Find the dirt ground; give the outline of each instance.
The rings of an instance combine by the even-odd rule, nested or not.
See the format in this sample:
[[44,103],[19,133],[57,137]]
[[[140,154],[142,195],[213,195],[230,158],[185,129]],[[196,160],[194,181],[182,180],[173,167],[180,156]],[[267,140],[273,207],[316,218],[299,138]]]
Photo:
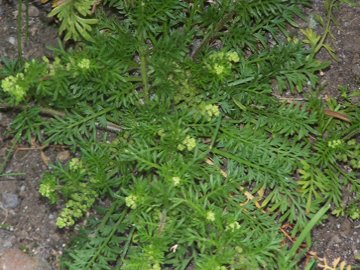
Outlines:
[[[10,160],[6,163],[5,173],[20,173],[24,175],[9,177],[0,177],[0,251],[10,247],[17,247],[29,253],[47,260],[55,270],[58,264],[57,259],[62,253],[71,233],[57,230],[55,226],[55,221],[58,209],[52,207],[39,197],[38,190],[39,180],[43,172],[47,169],[46,162],[46,157],[50,158],[50,163],[60,160],[64,162],[70,157],[66,149],[51,147],[43,151],[36,145],[30,146],[23,141],[13,146],[13,138],[7,136],[6,132],[12,119],[12,113],[0,111],[0,166],[5,162],[9,151],[14,150]],[[351,8],[343,5],[335,14],[339,24],[333,28],[334,39],[332,43],[338,57],[339,61],[332,64],[322,77],[323,95],[339,96],[338,86],[343,85],[355,90],[360,89],[360,7]],[[320,225],[314,230],[312,251],[316,252],[320,257],[326,257],[329,262],[339,257],[353,266],[353,269],[360,268],[360,261],[355,261],[355,256],[360,254],[360,221],[353,221],[346,218],[337,218],[330,216],[326,222]],[[29,59],[51,54],[47,47],[56,46],[57,42],[57,36],[56,27],[50,24],[46,14],[47,7],[43,8],[32,6],[29,23],[29,40],[24,46],[24,56]],[[15,58],[17,54],[16,5],[11,5],[9,0],[0,0],[0,57]],[[311,12],[319,12],[323,10],[321,0],[314,0],[314,8],[309,12],[308,23],[313,24]],[[321,54],[321,58],[327,58],[326,54]]]

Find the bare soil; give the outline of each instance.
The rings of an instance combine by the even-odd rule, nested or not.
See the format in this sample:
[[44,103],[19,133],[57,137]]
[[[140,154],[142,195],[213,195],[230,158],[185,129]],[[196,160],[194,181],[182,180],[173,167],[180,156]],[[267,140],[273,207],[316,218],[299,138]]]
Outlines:
[[[48,261],[54,269],[58,269],[58,259],[67,243],[72,232],[66,232],[56,229],[55,222],[58,209],[50,206],[47,202],[41,199],[38,192],[39,180],[44,171],[48,169],[47,162],[51,163],[57,160],[64,162],[70,157],[65,148],[51,147],[44,149],[35,144],[30,145],[24,141],[13,145],[13,138],[6,135],[14,113],[0,112],[0,164],[4,163],[10,150],[14,150],[6,164],[5,173],[20,173],[24,175],[9,177],[0,177],[0,251],[12,247],[17,247],[31,254],[36,255]],[[335,39],[331,42],[339,59],[338,63],[333,61],[330,68],[322,75],[323,95],[337,97],[341,94],[338,90],[339,85],[346,86],[350,89],[360,90],[360,7],[352,8],[344,5],[335,14],[339,25],[332,28]],[[329,263],[339,257],[348,264],[351,264],[353,269],[360,268],[360,262],[354,258],[360,254],[360,221],[353,221],[346,218],[337,218],[330,215],[326,222],[316,227],[313,233],[313,246],[311,250],[317,253],[319,257],[325,257]],[[23,44],[24,57],[28,59],[51,54],[47,47],[57,46],[57,33],[56,27],[50,24],[46,14],[46,9],[33,7],[29,22],[29,37],[27,42]],[[16,21],[17,7],[10,1],[0,0],[0,57],[17,58],[17,28]],[[312,22],[312,12],[323,13],[322,0],[314,0],[314,8],[309,11],[308,24]],[[322,52],[319,57],[323,59],[329,58],[326,53]]]

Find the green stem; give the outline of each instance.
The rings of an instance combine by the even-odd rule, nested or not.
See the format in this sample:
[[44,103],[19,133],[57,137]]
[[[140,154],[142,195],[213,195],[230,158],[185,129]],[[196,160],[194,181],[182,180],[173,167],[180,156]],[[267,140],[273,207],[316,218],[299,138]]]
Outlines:
[[221,155],[222,156],[236,161],[241,164],[251,167],[263,172],[271,174],[278,177],[282,177],[281,175],[276,172],[265,167],[262,167],[258,165],[247,160],[243,159],[228,152],[226,152],[216,148],[212,148],[211,151],[212,152],[215,154]]
[[335,1],[330,1],[329,6],[327,12],[327,19],[325,27],[324,32],[320,40],[314,50],[312,54],[312,55],[316,55],[324,45],[324,43],[327,37],[330,32],[330,26],[332,19],[331,20],[332,15],[332,11],[334,7],[334,5],[337,0],[333,0]]
[[70,129],[75,127],[83,123],[87,122],[104,114],[114,109],[112,108],[106,108],[108,109],[104,109],[87,117],[85,117],[78,121],[72,124],[67,127],[68,128]]
[[[38,107],[40,112],[40,114],[49,116],[54,117],[65,117],[66,115],[64,112],[55,110],[50,108],[42,107]],[[29,109],[29,106],[25,105],[12,105],[4,103],[0,104],[0,110],[24,110]],[[106,129],[110,131],[119,132],[122,128],[114,123],[110,122],[108,122]],[[81,122],[90,120],[111,110],[109,107],[104,113],[104,110],[94,115],[90,116],[85,119],[81,119],[83,120]],[[76,126],[79,122],[72,124]]]
[[[22,176],[26,174],[24,173],[7,173],[3,174],[0,174],[0,177],[7,177],[18,176]],[[9,179],[5,180],[8,181],[8,180]]]
[[217,33],[221,30],[228,21],[233,18],[236,13],[235,12],[231,12],[226,16],[222,17],[224,18],[218,22],[214,28],[212,32],[211,29],[209,32],[204,38],[200,44],[195,50],[192,54],[192,59],[198,58],[197,57],[198,55],[205,45],[209,43],[212,39],[216,37]]
[[20,139],[15,137],[13,140],[12,144],[8,150],[7,149],[7,154],[6,154],[4,162],[1,164],[0,169],[0,176],[11,176],[8,174],[3,174],[6,169],[7,166],[13,156],[14,152],[15,152],[16,146],[19,140]]
[[111,231],[105,240],[97,250],[95,254],[92,256],[90,261],[89,261],[84,269],[85,270],[92,269],[93,265],[98,258],[100,256],[104,249],[108,244],[118,229],[122,221],[123,221],[127,214],[127,211],[124,211],[122,215],[121,215],[116,223],[112,226],[112,230]]
[[143,48],[141,47],[139,50],[140,61],[141,73],[142,80],[143,84],[143,88],[145,99],[147,102],[149,99],[149,87],[147,74],[146,61],[145,53]]
[[28,34],[29,18],[29,0],[25,0],[25,8],[26,6],[25,15],[26,13],[25,18],[25,43],[29,42],[28,41]]
[[117,269],[121,269],[122,268],[118,268],[121,267],[122,263],[124,260],[126,256],[126,255],[128,252],[130,245],[135,229],[135,227],[132,227],[129,233],[127,241],[125,244],[120,260],[120,264],[119,262]]
[[327,206],[325,206],[319,210],[308,223],[300,234],[296,241],[293,245],[288,254],[288,258],[291,259],[295,256],[298,249],[307,236],[309,236],[311,232],[311,230],[321,218],[329,209],[331,207]]
[[18,6],[17,23],[17,36],[18,54],[18,59],[21,63],[23,59],[22,56],[22,38],[21,29],[22,23],[21,25],[22,11],[22,5],[23,1],[21,0],[19,0]]

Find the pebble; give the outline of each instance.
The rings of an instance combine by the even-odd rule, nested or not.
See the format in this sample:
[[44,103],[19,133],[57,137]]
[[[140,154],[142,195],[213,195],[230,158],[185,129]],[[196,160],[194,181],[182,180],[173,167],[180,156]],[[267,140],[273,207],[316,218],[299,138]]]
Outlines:
[[28,12],[29,16],[30,17],[37,17],[41,14],[40,13],[39,9],[34,6],[29,6]]
[[61,162],[63,162],[69,159],[70,157],[70,152],[66,150],[64,151],[62,151],[57,154],[56,159],[60,161]]
[[6,230],[0,230],[0,251],[2,251],[9,248],[13,247],[16,241],[16,237],[10,232]]
[[43,260],[37,257],[32,257],[24,253],[18,249],[12,248],[14,249],[9,249],[4,252],[0,258],[0,270],[51,270],[51,268],[49,264]]
[[10,44],[15,45],[16,45],[16,39],[13,37],[9,37],[7,40]]
[[353,63],[351,69],[351,70],[353,74],[357,80],[360,78],[360,62],[356,63]]
[[4,192],[3,194],[2,192],[2,199],[1,204],[2,202],[2,207],[6,209],[11,209],[15,208],[20,204],[20,200],[18,196],[19,195],[17,195],[13,193]]

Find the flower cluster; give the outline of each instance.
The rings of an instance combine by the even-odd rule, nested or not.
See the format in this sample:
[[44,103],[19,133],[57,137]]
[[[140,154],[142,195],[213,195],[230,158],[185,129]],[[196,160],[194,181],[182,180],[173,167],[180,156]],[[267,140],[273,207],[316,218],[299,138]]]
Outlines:
[[13,97],[15,98],[15,103],[18,103],[23,100],[26,94],[28,89],[27,88],[23,83],[24,79],[24,75],[23,73],[19,73],[15,75],[17,76],[9,76],[2,80],[1,85],[2,89]]
[[211,211],[208,211],[206,215],[206,219],[209,221],[214,222],[215,220],[215,213]]
[[334,149],[339,147],[343,143],[342,140],[338,139],[337,140],[333,140],[328,142],[328,145],[329,147]]
[[357,143],[356,139],[352,139],[348,141],[347,142],[347,151],[340,153],[337,155],[337,159],[342,162],[347,162],[353,170],[354,169],[360,169],[360,145],[358,144]]
[[154,263],[151,269],[152,270],[161,270],[161,267],[159,263],[155,263],[155,265]]
[[132,209],[136,209],[137,207],[137,200],[138,200],[137,196],[136,196],[132,194],[131,194],[125,198],[125,202],[126,206]]
[[240,226],[239,222],[235,221],[236,222],[233,222],[227,225],[226,227],[226,231],[234,231],[238,229],[240,229],[241,225]]
[[211,120],[213,117],[217,117],[221,114],[220,113],[219,109],[217,105],[209,104],[201,104],[200,107],[200,111],[201,115],[203,115],[207,120]]
[[225,76],[230,74],[233,64],[239,62],[240,58],[237,52],[233,51],[227,52],[221,51],[210,55],[210,56],[206,64],[210,72],[216,75],[220,78],[224,78]]
[[82,162],[79,158],[72,158],[68,164],[69,166],[69,170],[73,172],[76,172],[77,171],[81,173],[85,173],[86,171]]
[[90,69],[90,60],[86,58],[84,58],[80,60],[77,64],[78,67],[83,70],[86,70]]
[[45,174],[42,179],[39,189],[39,193],[44,197],[48,198],[51,203],[56,203],[58,199],[56,193],[56,189],[57,183],[56,179],[53,175],[49,174]]
[[189,151],[192,151],[196,146],[196,140],[190,136],[188,136],[182,141],[183,142],[179,144],[177,148],[178,150],[182,151],[186,149]]
[[175,176],[173,177],[172,178],[172,182],[174,186],[178,186],[179,185],[181,181],[180,177]]
[[83,188],[81,193],[75,193],[71,195],[71,199],[67,202],[64,209],[60,213],[56,221],[56,226],[59,228],[63,228],[73,226],[75,223],[75,219],[79,218],[92,206],[95,201],[97,196],[96,192],[87,188],[85,184],[82,185]]
[[59,70],[64,69],[64,67],[62,63],[61,64],[61,59],[59,57],[55,57],[54,61],[51,63],[49,59],[45,56],[41,58],[46,65],[48,70],[48,74],[51,76],[55,76]]

